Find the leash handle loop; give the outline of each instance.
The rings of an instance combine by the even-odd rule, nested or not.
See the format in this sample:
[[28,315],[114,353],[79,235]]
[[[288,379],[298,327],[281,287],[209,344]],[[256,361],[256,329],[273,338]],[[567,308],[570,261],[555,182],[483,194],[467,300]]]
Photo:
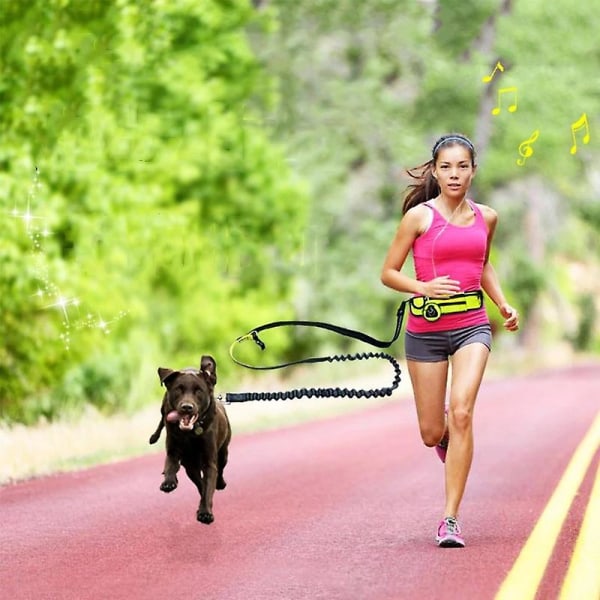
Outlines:
[[388,341],[379,340],[362,332],[350,329],[333,324],[318,321],[290,320],[275,321],[258,326],[247,333],[237,338],[230,346],[229,353],[232,361],[243,367],[254,370],[274,370],[296,365],[331,361],[336,358],[329,356],[321,357],[311,357],[268,366],[255,366],[241,361],[234,356],[234,347],[239,343],[251,338],[264,352],[266,345],[258,336],[259,332],[276,328],[294,326],[320,328],[360,341],[379,348],[388,348],[397,340],[401,332],[406,306],[409,300],[404,300],[397,309],[395,330],[392,338]]

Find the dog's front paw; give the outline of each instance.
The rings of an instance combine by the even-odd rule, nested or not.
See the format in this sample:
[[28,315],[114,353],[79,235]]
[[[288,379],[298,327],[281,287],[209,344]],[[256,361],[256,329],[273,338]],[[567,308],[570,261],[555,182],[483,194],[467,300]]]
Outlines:
[[208,512],[203,512],[199,510],[197,512],[197,520],[202,523],[207,524],[211,524],[214,520],[214,516],[212,513]]
[[216,483],[216,488],[217,490],[221,490],[225,489],[226,485],[227,485],[225,480],[221,477],[218,477]]
[[165,479],[160,486],[160,490],[164,492],[168,493],[176,489],[178,484],[177,479],[171,480],[169,480]]

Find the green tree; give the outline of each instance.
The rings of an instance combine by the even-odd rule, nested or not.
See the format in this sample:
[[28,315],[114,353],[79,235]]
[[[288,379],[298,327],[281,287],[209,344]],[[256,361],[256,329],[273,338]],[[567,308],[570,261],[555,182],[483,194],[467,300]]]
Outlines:
[[[88,401],[117,408],[144,399],[144,392],[154,387],[157,365],[187,366],[209,351],[220,360],[229,342],[275,306],[286,308],[295,257],[303,229],[306,195],[278,149],[254,118],[257,107],[273,104],[272,83],[247,44],[247,27],[269,28],[269,16],[257,14],[245,0],[71,2],[58,0],[8,2],[0,18],[0,66],[4,75],[0,90],[0,199],[8,233],[2,250],[0,334],[4,342],[0,373],[0,404],[5,418],[31,419],[42,413],[52,417],[68,406]],[[36,167],[40,169],[33,193],[28,193]],[[227,374],[228,363],[220,361],[221,373]],[[28,209],[37,220],[27,220]],[[150,382],[140,387],[140,376]]]

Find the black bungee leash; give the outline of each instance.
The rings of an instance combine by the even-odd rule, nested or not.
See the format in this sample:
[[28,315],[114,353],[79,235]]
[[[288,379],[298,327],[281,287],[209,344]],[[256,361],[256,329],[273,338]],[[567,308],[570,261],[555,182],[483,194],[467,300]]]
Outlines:
[[233,351],[236,345],[251,338],[263,351],[267,348],[265,344],[258,336],[259,332],[276,328],[294,326],[324,329],[346,337],[352,338],[379,348],[388,348],[397,340],[401,332],[404,315],[408,300],[404,300],[399,306],[396,316],[396,326],[392,338],[388,341],[379,340],[360,331],[350,329],[333,324],[317,321],[293,320],[275,321],[258,326],[235,340],[230,347],[229,353],[232,360],[242,367],[254,370],[273,370],[301,364],[310,364],[326,362],[337,362],[354,361],[375,359],[386,360],[391,364],[394,370],[394,378],[390,386],[370,390],[334,387],[302,388],[284,391],[268,392],[251,392],[225,393],[225,403],[252,401],[285,400],[306,397],[316,397],[320,398],[331,397],[351,397],[365,398],[390,396],[399,385],[401,380],[401,370],[397,361],[392,355],[382,352],[371,352],[352,354],[311,357],[269,366],[257,366],[242,362],[234,356]]

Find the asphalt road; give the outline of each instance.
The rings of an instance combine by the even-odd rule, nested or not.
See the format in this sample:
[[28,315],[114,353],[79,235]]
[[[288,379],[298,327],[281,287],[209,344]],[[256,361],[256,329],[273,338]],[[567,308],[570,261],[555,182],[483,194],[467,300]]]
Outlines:
[[[475,414],[475,458],[460,517],[467,544],[465,549],[437,549],[433,540],[443,505],[443,468],[434,451],[423,446],[419,440],[413,403],[407,397],[388,404],[355,414],[265,433],[233,437],[225,476],[229,487],[215,494],[215,522],[208,526],[196,522],[197,491],[182,473],[179,488],[170,495],[160,492],[163,450],[142,458],[0,487],[0,597],[4,599],[116,600],[121,599],[284,600],[416,600],[555,599],[599,600],[600,590],[599,512],[600,508],[600,367],[591,366],[483,383]],[[244,405],[231,405],[229,411],[244,411]]]

